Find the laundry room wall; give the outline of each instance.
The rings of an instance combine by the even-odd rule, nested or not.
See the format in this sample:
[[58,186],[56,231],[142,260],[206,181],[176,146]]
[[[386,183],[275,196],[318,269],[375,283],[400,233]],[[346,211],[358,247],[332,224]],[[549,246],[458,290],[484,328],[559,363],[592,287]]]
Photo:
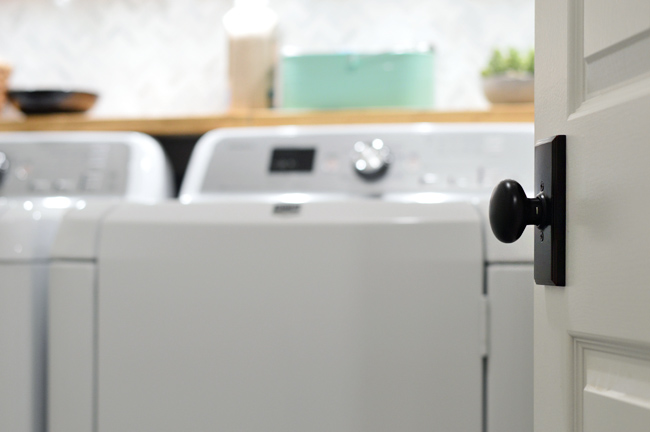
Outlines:
[[[226,109],[228,103],[226,45],[221,23],[222,15],[232,6],[232,0],[1,0],[0,5],[0,57],[12,62],[15,69],[10,82],[13,88],[78,88],[98,91],[101,97],[93,112],[97,117],[131,117],[211,114]],[[514,46],[525,50],[534,44],[534,0],[270,0],[270,5],[281,17],[282,44],[296,47],[304,51],[326,51],[357,50],[374,52],[407,49],[421,43],[434,44],[437,53],[436,78],[436,106],[440,109],[481,108],[487,106],[481,90],[480,73],[492,48]]]

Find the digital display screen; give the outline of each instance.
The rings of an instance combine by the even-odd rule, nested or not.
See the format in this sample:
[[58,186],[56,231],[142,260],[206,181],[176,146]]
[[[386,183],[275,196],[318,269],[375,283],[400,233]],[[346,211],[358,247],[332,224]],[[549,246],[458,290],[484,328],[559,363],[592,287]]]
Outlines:
[[278,148],[273,150],[271,159],[270,170],[272,172],[310,172],[312,171],[315,154],[315,149],[295,148]]

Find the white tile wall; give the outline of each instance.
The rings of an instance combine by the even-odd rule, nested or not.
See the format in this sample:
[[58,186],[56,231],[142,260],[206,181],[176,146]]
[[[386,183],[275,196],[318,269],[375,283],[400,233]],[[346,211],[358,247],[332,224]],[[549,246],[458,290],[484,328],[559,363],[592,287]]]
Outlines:
[[[11,85],[16,88],[66,87],[96,90],[102,95],[92,113],[102,117],[188,115],[213,113],[227,109],[227,95],[225,42],[221,24],[222,15],[231,7],[231,0],[0,0],[0,56],[16,65]],[[383,51],[408,47],[423,42],[435,44],[437,53],[437,106],[442,109],[479,108],[487,105],[481,91],[479,73],[494,46],[515,46],[528,49],[534,42],[534,0],[269,0],[281,18],[282,43],[310,51],[333,51],[344,49]]]

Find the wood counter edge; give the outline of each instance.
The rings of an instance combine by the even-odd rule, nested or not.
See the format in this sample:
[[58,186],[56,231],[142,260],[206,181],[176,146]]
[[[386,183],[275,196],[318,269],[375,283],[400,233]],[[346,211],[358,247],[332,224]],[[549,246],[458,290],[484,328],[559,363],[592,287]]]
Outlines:
[[297,125],[351,124],[441,122],[534,122],[534,109],[532,104],[514,105],[496,105],[485,111],[429,111],[407,110],[356,110],[302,111],[266,110],[243,113],[228,113],[209,116],[178,118],[99,119],[80,115],[61,115],[32,117],[13,120],[0,120],[0,132],[31,131],[136,131],[153,135],[199,135],[214,129],[229,127]]

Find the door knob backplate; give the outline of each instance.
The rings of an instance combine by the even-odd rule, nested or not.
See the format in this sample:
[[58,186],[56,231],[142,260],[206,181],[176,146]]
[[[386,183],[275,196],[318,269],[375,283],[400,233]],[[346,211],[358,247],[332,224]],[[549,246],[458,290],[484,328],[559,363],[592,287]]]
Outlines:
[[566,270],[566,135],[560,135],[539,141],[535,145],[535,195],[544,194],[550,207],[549,224],[543,227],[535,226],[534,269],[534,276],[537,284],[544,285],[565,286]]

